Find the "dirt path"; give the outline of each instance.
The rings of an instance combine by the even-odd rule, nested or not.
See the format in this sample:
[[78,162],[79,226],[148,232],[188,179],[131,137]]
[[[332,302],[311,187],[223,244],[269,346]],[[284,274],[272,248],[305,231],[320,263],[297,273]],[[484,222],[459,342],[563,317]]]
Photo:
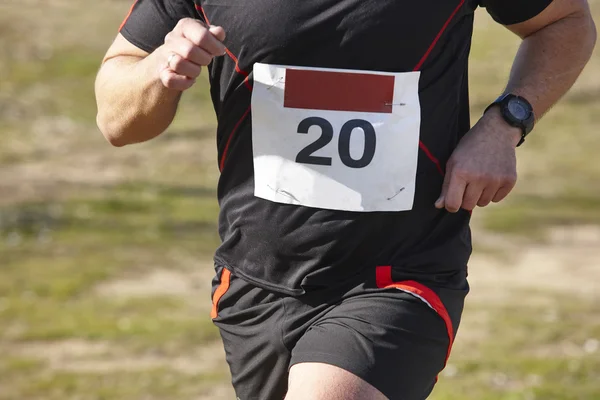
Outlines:
[[548,233],[548,243],[538,244],[525,244],[517,239],[480,232],[475,232],[475,249],[478,243],[487,246],[492,246],[498,254],[475,253],[470,262],[470,281],[473,288],[471,297],[479,301],[487,299],[503,300],[513,290],[525,290],[531,288],[562,293],[576,294],[582,296],[598,296],[600,292],[600,227],[592,226],[555,228]]

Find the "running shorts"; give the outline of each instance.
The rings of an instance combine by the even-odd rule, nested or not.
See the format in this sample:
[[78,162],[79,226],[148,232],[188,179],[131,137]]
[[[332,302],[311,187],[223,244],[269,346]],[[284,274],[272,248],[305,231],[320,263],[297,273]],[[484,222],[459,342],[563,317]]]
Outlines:
[[295,297],[260,288],[242,279],[223,266],[216,266],[217,274],[213,282],[213,309],[211,315],[222,337],[236,395],[239,400],[282,400],[286,395],[289,369],[295,364],[306,362],[324,363],[336,366],[355,374],[376,388],[391,400],[422,400],[428,397],[447,361],[459,324],[465,297],[469,290],[466,270],[456,271],[442,277],[406,273],[385,265],[372,269],[345,286],[308,293]]

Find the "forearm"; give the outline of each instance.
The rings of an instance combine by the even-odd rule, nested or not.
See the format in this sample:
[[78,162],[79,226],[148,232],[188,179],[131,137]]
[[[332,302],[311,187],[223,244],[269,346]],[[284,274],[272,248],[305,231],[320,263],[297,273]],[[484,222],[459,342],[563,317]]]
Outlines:
[[532,105],[537,119],[547,112],[572,86],[591,56],[596,38],[595,26],[589,13],[582,12],[572,14],[553,23],[524,38],[514,62],[507,87],[505,92],[516,94],[525,97]]
[[103,64],[97,76],[95,89],[98,108],[97,123],[104,136],[112,145],[119,146],[146,141],[159,135],[166,130],[174,118],[181,92],[166,88],[160,80],[159,71],[158,50],[144,58],[133,56],[120,56],[108,59]]

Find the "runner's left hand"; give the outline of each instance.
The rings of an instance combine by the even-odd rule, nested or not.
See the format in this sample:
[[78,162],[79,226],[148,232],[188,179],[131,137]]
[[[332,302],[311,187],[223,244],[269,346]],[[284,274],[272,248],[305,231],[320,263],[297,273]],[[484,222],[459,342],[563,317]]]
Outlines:
[[491,202],[498,202],[502,200],[508,195],[515,185],[517,180],[515,148],[521,137],[520,129],[509,126],[501,117],[498,108],[494,107],[487,112],[480,120],[461,140],[448,161],[441,195],[435,203],[436,208],[444,208],[448,211],[454,213],[461,208],[471,211],[477,206],[484,207]]

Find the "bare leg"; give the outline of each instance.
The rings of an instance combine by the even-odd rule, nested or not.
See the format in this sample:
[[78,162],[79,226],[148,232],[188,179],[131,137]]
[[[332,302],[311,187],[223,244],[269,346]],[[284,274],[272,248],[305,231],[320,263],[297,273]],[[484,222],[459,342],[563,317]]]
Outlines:
[[289,390],[284,400],[388,400],[383,394],[362,379],[351,373],[338,367],[321,363],[301,363],[293,366],[290,371],[289,380]]

